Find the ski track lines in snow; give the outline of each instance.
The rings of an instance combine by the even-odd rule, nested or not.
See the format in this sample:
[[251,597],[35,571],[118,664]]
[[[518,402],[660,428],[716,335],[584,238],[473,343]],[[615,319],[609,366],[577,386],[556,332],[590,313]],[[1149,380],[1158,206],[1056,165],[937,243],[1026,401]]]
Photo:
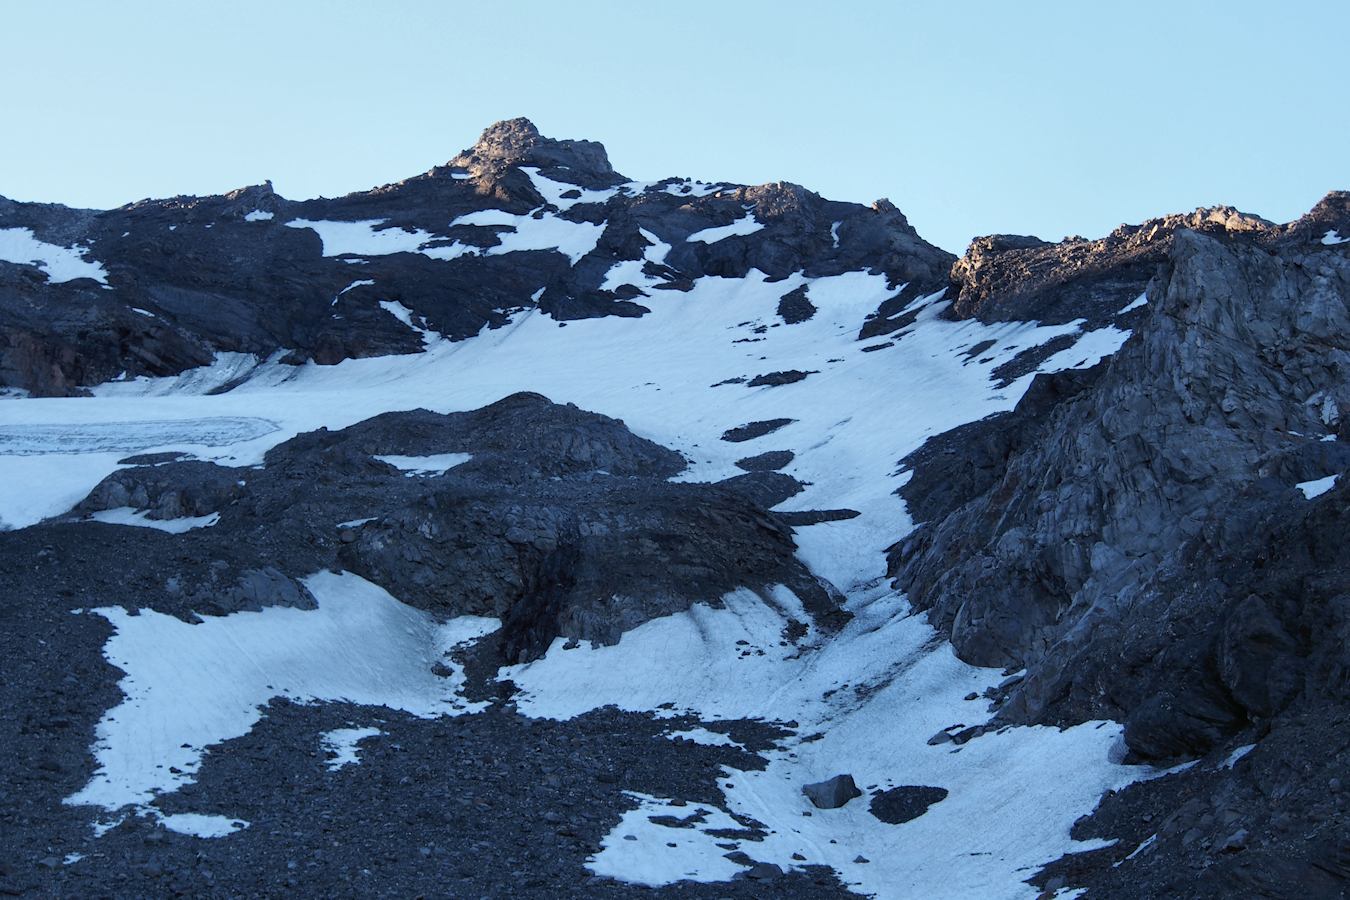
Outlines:
[[[318,573],[304,582],[319,604],[315,610],[275,607],[205,619],[195,624],[146,609],[134,617],[119,607],[95,610],[111,622],[116,631],[103,650],[109,662],[126,673],[119,685],[126,699],[105,714],[97,727],[94,753],[98,767],[89,783],[66,802],[97,806],[111,812],[133,805],[154,815],[151,805],[158,794],[172,792],[193,780],[206,747],[246,734],[261,717],[261,707],[276,696],[299,702],[338,701],[390,707],[424,717],[465,714],[481,707],[458,698],[463,673],[444,655],[453,647],[496,629],[496,620],[464,616],[440,625],[431,616],[400,603],[378,587],[354,575]],[[450,677],[436,676],[431,668],[438,662],[453,669]]]
[[[805,722],[798,734],[825,733],[823,741],[785,744],[762,773],[729,773],[725,808],[769,824],[769,838],[745,846],[753,857],[790,865],[792,851],[834,867],[860,889],[904,897],[922,889],[936,896],[1032,896],[1023,880],[1039,865],[1075,848],[1068,826],[1093,807],[1103,791],[1141,777],[1142,771],[1113,764],[1119,726],[1090,724],[1066,731],[1022,727],[954,746],[927,747],[926,738],[942,728],[986,719],[981,705],[960,699],[998,680],[998,672],[968,667],[896,596],[882,588],[885,548],[913,526],[893,491],[907,478],[896,462],[933,435],[1016,405],[1032,375],[999,389],[990,372],[1019,353],[1061,335],[1079,334],[1078,342],[1041,367],[1084,366],[1117,349],[1129,333],[1111,327],[1080,335],[1081,326],[943,320],[940,294],[910,304],[917,317],[891,348],[863,354],[855,333],[864,317],[892,294],[883,277],[860,273],[771,283],[754,271],[746,279],[701,278],[688,293],[655,292],[642,319],[602,318],[560,324],[534,309],[517,313],[507,326],[455,344],[430,333],[423,354],[294,367],[254,360],[251,380],[221,396],[184,393],[222,373],[107,385],[96,398],[6,400],[8,420],[24,427],[64,423],[199,421],[264,416],[277,430],[220,443],[203,456],[227,465],[256,465],[277,442],[319,427],[339,428],[394,409],[469,410],[525,389],[622,419],[638,434],[679,450],[691,461],[681,480],[716,481],[739,473],[735,459],[776,448],[797,453],[786,471],[809,485],[783,508],[852,508],[861,516],[797,530],[800,557],[847,593],[855,620],[837,637],[807,636],[818,645],[789,660],[778,644],[784,616],[753,595],[732,594],[719,609],[701,607],[636,628],[616,646],[551,654],[511,674],[526,690],[521,709],[537,715],[573,715],[609,702],[649,711],[672,700],[708,719],[756,716]],[[453,709],[446,687],[428,685],[432,637],[412,637],[387,621],[407,621],[417,634],[436,633],[431,622],[385,598],[374,604],[381,622],[346,628],[355,613],[338,590],[317,591],[319,610],[272,609],[189,624],[156,614],[104,611],[118,629],[106,652],[126,673],[127,701],[99,728],[99,774],[77,797],[98,805],[144,804],[179,783],[165,772],[174,764],[190,778],[200,746],[248,731],[269,696],[347,700],[436,713]],[[803,816],[801,784],[849,770],[865,785],[928,784],[952,793],[912,823],[892,827],[870,817],[863,797],[842,809]],[[651,852],[641,866],[610,840],[592,862],[596,870],[631,880],[726,877],[721,851],[658,860],[671,830],[624,817]],[[88,463],[26,493],[17,514],[11,479],[0,487],[0,514],[18,525],[66,511],[115,466],[116,456],[90,453]],[[780,296],[805,284],[817,314],[804,324],[782,325],[775,313]],[[748,444],[719,441],[726,428],[774,417],[796,421]],[[816,371],[793,385],[756,388],[718,382],[788,369]],[[272,659],[270,673],[230,670],[223,643]],[[359,679],[323,667],[336,645],[369,661]],[[187,733],[171,737],[123,722],[180,722]],[[179,672],[200,656],[210,682],[183,681]],[[733,641],[742,634],[766,654],[742,659]],[[344,592],[379,591],[343,575]],[[773,603],[796,611],[796,599],[780,589]],[[994,343],[974,360],[963,352],[981,340]],[[4,456],[5,468],[32,460],[73,458]],[[242,364],[224,357],[215,368]]]

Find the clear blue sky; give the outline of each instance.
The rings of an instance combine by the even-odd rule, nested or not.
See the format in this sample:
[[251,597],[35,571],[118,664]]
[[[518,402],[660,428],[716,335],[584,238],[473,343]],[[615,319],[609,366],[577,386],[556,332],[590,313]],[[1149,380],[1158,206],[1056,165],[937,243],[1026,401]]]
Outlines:
[[332,196],[417,174],[453,156],[494,120],[525,114],[550,136],[600,139],[620,172],[642,180],[677,175],[752,183],[789,179],[840,200],[893,199],[925,237],[958,253],[975,234],[998,232],[1099,236],[1119,223],[1224,202],[1281,221],[1298,216],[1328,190],[1350,188],[1350,3],[1344,2],[882,2],[514,2],[134,2],[13,1],[0,6],[5,37],[0,69],[5,134],[0,143],[0,195],[105,208],[148,196],[217,192],[270,178],[286,197]]

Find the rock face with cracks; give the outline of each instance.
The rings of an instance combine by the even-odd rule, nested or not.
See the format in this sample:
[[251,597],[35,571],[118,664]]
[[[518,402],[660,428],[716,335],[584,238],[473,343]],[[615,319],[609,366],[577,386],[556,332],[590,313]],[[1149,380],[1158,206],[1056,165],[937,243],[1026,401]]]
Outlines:
[[[1304,219],[1282,228],[1220,209],[1118,232],[1094,249],[1000,238],[979,242],[955,269],[967,314],[1016,316],[1020,303],[1091,317],[1083,297],[1111,304],[1145,295],[1126,315],[1138,317],[1135,333],[1113,357],[1090,370],[1038,377],[1014,411],[943,434],[903,462],[914,474],[901,491],[921,526],[890,549],[891,573],[968,661],[1027,671],[995,695],[1001,721],[1067,723],[1101,717],[1125,720],[1127,748],[1139,758],[1164,762],[1218,756],[1255,741],[1257,750],[1216,779],[1233,798],[1223,815],[1231,830],[1265,816],[1263,790],[1290,797],[1317,775],[1295,776],[1276,748],[1298,733],[1299,757],[1344,768],[1349,660],[1344,606],[1350,595],[1350,560],[1344,542],[1347,496],[1344,481],[1312,500],[1296,487],[1350,469],[1347,419],[1350,397],[1350,261],[1343,247],[1320,239],[1350,219],[1350,195],[1332,194]],[[1241,882],[1276,857],[1303,860],[1303,879],[1345,885],[1342,845],[1297,845],[1293,819],[1279,818],[1227,846],[1224,869]],[[1188,851],[1159,845],[1140,866],[1156,874]],[[1205,827],[1215,813],[1205,803],[1178,811],[1185,829]],[[1108,855],[1098,871],[1073,883],[1114,883],[1117,866],[1135,865]],[[1129,789],[1146,803],[1178,788],[1165,779]],[[1346,810],[1339,801],[1319,814],[1328,816],[1345,834]]]

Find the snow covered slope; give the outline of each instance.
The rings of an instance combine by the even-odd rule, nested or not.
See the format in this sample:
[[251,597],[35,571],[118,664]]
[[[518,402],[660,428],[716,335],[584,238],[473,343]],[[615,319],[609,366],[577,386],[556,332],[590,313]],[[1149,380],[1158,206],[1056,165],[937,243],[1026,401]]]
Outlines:
[[[13,528],[64,512],[134,451],[185,452],[246,470],[282,439],[321,427],[339,428],[393,409],[468,410],[525,389],[621,418],[640,435],[680,450],[691,462],[682,480],[719,481],[740,473],[735,460],[769,450],[792,451],[784,471],[806,485],[783,510],[848,509],[857,516],[797,528],[798,553],[814,572],[845,592],[853,621],[838,635],[812,634],[802,647],[779,644],[797,599],[785,592],[769,604],[752,594],[706,599],[719,605],[643,625],[612,648],[563,651],[561,638],[546,658],[503,673],[525,690],[517,705],[524,715],[569,716],[607,704],[666,716],[669,703],[706,721],[752,718],[797,723],[761,773],[726,772],[724,810],[762,822],[766,837],[739,844],[755,859],[784,866],[825,864],[858,890],[890,896],[966,896],[979,885],[995,896],[1034,896],[1023,877],[1076,846],[1068,829],[1105,791],[1140,777],[1144,770],[1120,765],[1119,726],[1103,723],[1070,729],[1018,729],[963,745],[926,743],[934,733],[987,720],[986,701],[962,699],[998,684],[1003,674],[964,665],[884,582],[885,548],[911,528],[895,490],[908,477],[895,462],[930,436],[1015,405],[1034,373],[1002,383],[992,373],[1024,351],[1067,338],[1042,369],[1093,365],[1129,336],[1123,329],[946,320],[941,293],[915,299],[900,311],[913,320],[881,345],[856,340],[859,321],[900,289],[867,272],[774,281],[755,271],[738,280],[705,275],[686,292],[659,293],[642,319],[608,317],[561,323],[537,311],[520,311],[506,326],[458,343],[433,335],[423,353],[300,367],[260,361],[243,384],[222,395],[201,395],[195,386],[214,380],[191,371],[173,381],[142,379],[100,386],[93,397],[11,401],[0,515]],[[326,650],[304,650],[330,628],[317,612],[277,611],[277,626],[264,629],[269,613],[241,613],[195,626],[156,616],[107,611],[119,633],[106,652],[127,675],[122,686],[141,717],[182,720],[167,711],[185,703],[204,717],[202,729],[154,738],[119,706],[100,727],[100,774],[70,802],[98,804],[110,814],[191,778],[200,749],[242,733],[271,695],[402,705],[370,684],[317,688]],[[667,860],[666,831],[641,817],[623,820],[590,865],[596,873],[641,883],[724,879],[740,871],[713,836]],[[951,798],[908,826],[887,825],[862,808],[811,812],[800,785],[835,773],[850,770],[867,786],[918,783],[949,789]],[[153,675],[168,663],[157,647],[181,646],[195,665],[243,646],[271,687],[257,696],[189,695],[186,683]],[[776,314],[782,296],[801,288],[816,311],[809,321],[788,325]],[[364,641],[371,666],[383,671],[409,661],[401,644]],[[738,425],[787,419],[772,433],[743,443],[721,439]],[[749,387],[753,377],[784,370],[812,373],[791,384]],[[182,774],[167,782],[119,773],[133,761],[145,773],[173,763]],[[639,811],[682,798],[633,801]],[[412,673],[391,691],[412,691]]]

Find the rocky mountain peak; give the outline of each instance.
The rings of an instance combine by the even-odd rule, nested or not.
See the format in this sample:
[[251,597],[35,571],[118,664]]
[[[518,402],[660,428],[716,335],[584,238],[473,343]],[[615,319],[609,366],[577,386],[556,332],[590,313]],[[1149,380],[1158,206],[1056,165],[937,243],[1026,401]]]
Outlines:
[[546,139],[541,134],[532,121],[523,116],[495,122],[485,129],[478,140],[468,152],[484,159],[501,159],[513,162],[524,160],[531,149]]
[[247,215],[252,212],[269,213],[276,212],[279,204],[285,202],[283,198],[275,192],[272,182],[269,178],[260,184],[244,186],[226,193],[223,198],[228,203],[228,208],[242,215]]
[[1074,235],[1054,244],[1033,236],[998,234],[974,238],[965,255],[952,266],[951,280],[959,292],[953,310],[959,316],[975,316],[987,320],[1033,318],[1052,323],[1086,317],[1093,322],[1108,316],[1142,292],[1159,267],[1168,257],[1176,234],[1189,230],[1221,238],[1263,242],[1278,238],[1282,229],[1267,219],[1227,206],[1214,206],[1154,218],[1137,225],[1121,225],[1103,238],[1092,240]]
[[797,213],[821,202],[821,196],[800,185],[787,182],[775,182],[752,186],[748,186],[738,192],[742,202],[755,204],[757,218],[768,220]]
[[252,199],[259,199],[276,197],[272,182],[269,178],[260,184],[240,187],[226,193],[223,198],[230,201],[240,201]]
[[550,176],[589,187],[609,186],[626,180],[611,167],[605,147],[597,141],[554,139],[542,135],[528,118],[518,117],[495,123],[487,128],[473,146],[450,161],[449,166],[468,170],[475,177],[485,174],[492,175],[512,166],[536,166],[549,172]]
[[1288,226],[1289,233],[1297,237],[1310,239],[1318,243],[1331,232],[1337,233],[1334,239],[1350,237],[1350,191],[1332,191],[1327,194],[1306,214]]

